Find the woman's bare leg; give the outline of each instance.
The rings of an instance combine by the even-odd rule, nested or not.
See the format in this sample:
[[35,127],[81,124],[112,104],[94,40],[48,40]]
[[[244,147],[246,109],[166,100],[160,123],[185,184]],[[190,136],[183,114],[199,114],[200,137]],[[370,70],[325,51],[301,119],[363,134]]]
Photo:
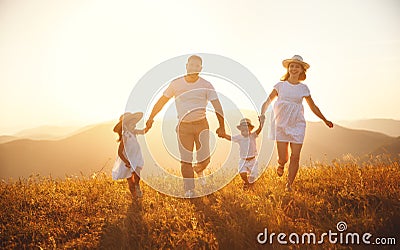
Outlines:
[[294,181],[295,178],[297,174],[299,167],[299,163],[301,150],[302,148],[302,144],[298,144],[290,143],[291,151],[290,161],[289,165],[288,176],[288,186],[290,187]]
[[278,163],[280,166],[284,166],[287,163],[288,159],[288,147],[289,143],[287,142],[281,142],[277,141],[278,159]]

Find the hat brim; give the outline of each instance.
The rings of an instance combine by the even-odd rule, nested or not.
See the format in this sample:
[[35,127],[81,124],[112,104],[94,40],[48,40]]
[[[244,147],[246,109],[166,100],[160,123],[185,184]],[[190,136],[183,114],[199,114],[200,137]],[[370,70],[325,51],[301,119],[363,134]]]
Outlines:
[[126,124],[133,124],[131,123],[135,124],[142,119],[143,115],[143,113],[141,112],[137,112],[135,113],[128,113],[124,114],[123,119],[123,123]]
[[293,59],[285,59],[287,60],[283,60],[282,63],[283,67],[288,68],[290,63],[297,63],[302,65],[306,70],[310,68],[310,65],[307,63],[299,60]]
[[237,129],[241,130],[243,128],[248,128],[252,129],[255,127],[251,124],[247,124],[249,125],[239,125],[237,127],[236,125]]

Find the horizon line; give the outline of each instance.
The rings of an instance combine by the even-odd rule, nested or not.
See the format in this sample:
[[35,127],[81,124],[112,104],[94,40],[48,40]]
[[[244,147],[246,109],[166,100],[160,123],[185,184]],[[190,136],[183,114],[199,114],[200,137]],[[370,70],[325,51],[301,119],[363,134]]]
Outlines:
[[[69,128],[74,129],[70,132],[72,133],[76,132],[78,130],[84,129],[84,128],[113,122],[117,122],[118,119],[108,119],[110,120],[105,120],[96,122],[77,124],[68,124],[68,123],[64,125],[56,124],[46,124],[28,127],[17,129],[19,130],[13,130],[16,132],[8,132],[4,131],[7,130],[12,131],[8,129],[0,129],[0,136],[18,136],[18,134],[25,132],[28,130],[33,130],[42,128],[46,127],[57,128],[66,129],[64,128]],[[371,120],[369,121],[378,120],[385,120],[396,121],[400,122],[400,119],[390,118],[362,118],[358,119],[347,119],[333,120],[333,123],[336,124],[341,125],[338,123],[343,122],[351,122],[364,121]],[[319,119],[311,120],[306,118],[306,122],[314,123],[323,122]],[[156,117],[155,122],[159,122],[162,120]],[[172,120],[172,117],[166,120],[170,121],[173,120],[177,120],[177,118],[173,119]]]

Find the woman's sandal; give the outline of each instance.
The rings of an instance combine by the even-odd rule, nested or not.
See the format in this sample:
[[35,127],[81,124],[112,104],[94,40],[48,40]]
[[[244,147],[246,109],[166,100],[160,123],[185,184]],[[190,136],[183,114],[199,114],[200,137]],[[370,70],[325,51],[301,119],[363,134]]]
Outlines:
[[278,176],[281,177],[283,175],[284,171],[284,166],[278,165],[280,166],[278,166],[276,171]]

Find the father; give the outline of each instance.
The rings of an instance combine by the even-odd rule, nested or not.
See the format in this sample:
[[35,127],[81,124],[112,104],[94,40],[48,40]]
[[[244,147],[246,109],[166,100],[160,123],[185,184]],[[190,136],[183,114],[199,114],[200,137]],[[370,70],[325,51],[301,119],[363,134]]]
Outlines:
[[[220,126],[217,130],[218,136],[223,137],[225,133],[223,110],[215,90],[212,84],[199,76],[202,69],[202,58],[196,55],[192,55],[187,59],[186,70],[187,74],[172,81],[154,106],[146,124],[147,129],[152,127],[154,117],[159,113],[170,98],[174,97],[179,121],[176,129],[180,155],[181,159],[181,172],[184,179],[184,183],[185,197],[190,198],[194,196],[194,170],[199,177],[204,177],[203,170],[207,167],[210,162],[209,133],[209,126],[206,117],[206,107],[209,100],[213,106]],[[196,164],[192,167],[194,144],[196,147]]]

